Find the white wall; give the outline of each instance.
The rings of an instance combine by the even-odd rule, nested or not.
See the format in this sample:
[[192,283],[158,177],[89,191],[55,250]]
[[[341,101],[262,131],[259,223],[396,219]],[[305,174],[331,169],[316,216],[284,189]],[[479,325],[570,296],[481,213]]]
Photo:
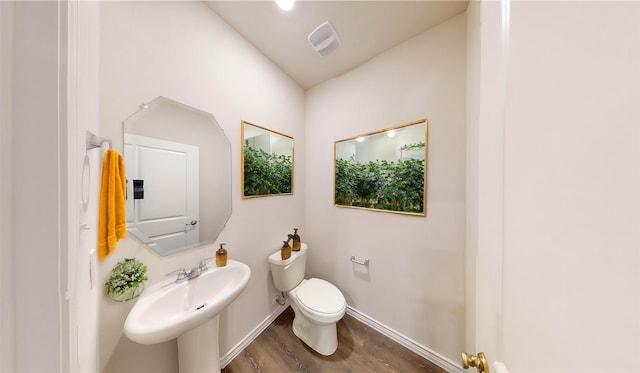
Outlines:
[[[232,146],[233,213],[218,242],[226,242],[230,257],[247,263],[252,268],[252,277],[243,294],[220,316],[220,353],[222,357],[277,307],[273,300],[276,294],[269,272],[266,256],[280,248],[282,239],[295,227],[300,228],[303,235],[306,230],[303,215],[305,190],[304,93],[296,84],[222,21],[201,2],[102,2],[100,12],[100,136],[112,138],[116,149],[122,151],[122,121],[137,110],[138,106],[161,95],[211,113],[224,130]],[[247,120],[292,135],[295,139],[295,195],[288,197],[272,197],[240,200],[240,120]],[[131,305],[114,303],[102,296],[100,307],[100,368],[105,367],[105,371],[142,371],[173,372],[177,370],[175,341],[159,345],[143,346],[129,341],[122,333],[123,323]],[[149,284],[165,279],[165,273],[181,267],[196,266],[201,258],[213,256],[214,245],[166,257],[160,257],[130,237],[119,243],[115,253],[99,264],[99,277],[102,282],[117,260],[135,255],[149,266]]]
[[[388,51],[346,74],[315,87],[307,92],[305,117],[307,142],[305,167],[307,171],[305,211],[308,232],[302,234],[310,249],[308,275],[324,278],[336,284],[345,295],[349,305],[421,345],[457,364],[460,352],[464,349],[465,329],[465,79],[466,67],[465,58],[466,19],[462,14]],[[424,118],[429,120],[427,200],[427,218],[333,207],[333,201],[333,141]],[[350,255],[371,259],[368,271],[350,262]]]
[[640,228],[640,127],[637,122],[640,117],[640,2],[518,2],[511,3],[511,25],[505,143],[504,357],[508,367],[515,372],[638,372],[637,364],[627,358],[640,354]]
[[66,320],[65,281],[58,275],[66,272],[66,197],[64,192],[66,185],[66,155],[64,148],[66,141],[66,84],[65,79],[66,53],[66,12],[65,4],[56,2],[15,2],[14,7],[13,92],[13,167],[12,171],[13,191],[13,246],[7,249],[13,251],[13,279],[15,299],[15,371],[24,372],[64,371],[68,362],[68,346]]
[[0,105],[1,109],[0,114],[0,177],[1,181],[0,186],[0,337],[0,371],[15,371],[14,359],[15,353],[14,345],[15,339],[15,316],[13,282],[13,191],[13,54],[13,42],[14,8],[12,2],[0,2]]

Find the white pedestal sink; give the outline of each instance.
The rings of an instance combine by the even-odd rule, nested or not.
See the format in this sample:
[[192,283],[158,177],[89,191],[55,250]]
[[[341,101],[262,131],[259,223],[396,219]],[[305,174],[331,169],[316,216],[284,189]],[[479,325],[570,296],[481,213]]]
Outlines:
[[246,286],[251,274],[250,268],[246,264],[230,259],[225,267],[213,267],[192,280],[179,283],[168,281],[152,286],[145,291],[131,310],[125,322],[124,332],[132,341],[143,344],[152,344],[161,343],[174,338],[178,339],[178,353],[180,373],[220,372],[220,366],[218,342],[218,325],[220,312],[233,302]]

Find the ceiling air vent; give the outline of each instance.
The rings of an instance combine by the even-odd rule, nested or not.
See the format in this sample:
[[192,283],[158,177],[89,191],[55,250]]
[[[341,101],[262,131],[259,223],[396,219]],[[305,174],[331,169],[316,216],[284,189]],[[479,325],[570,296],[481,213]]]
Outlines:
[[321,56],[325,56],[336,50],[341,44],[341,42],[336,32],[331,23],[328,21],[320,25],[309,34],[308,39],[309,42],[317,53]]

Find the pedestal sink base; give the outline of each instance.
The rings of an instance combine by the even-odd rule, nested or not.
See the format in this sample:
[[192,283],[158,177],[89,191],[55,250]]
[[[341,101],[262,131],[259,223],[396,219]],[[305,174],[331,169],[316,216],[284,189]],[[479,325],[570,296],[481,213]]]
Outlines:
[[188,331],[177,338],[178,348],[179,373],[220,373],[219,347],[218,342],[218,333],[219,315],[216,315],[208,321],[203,324]]

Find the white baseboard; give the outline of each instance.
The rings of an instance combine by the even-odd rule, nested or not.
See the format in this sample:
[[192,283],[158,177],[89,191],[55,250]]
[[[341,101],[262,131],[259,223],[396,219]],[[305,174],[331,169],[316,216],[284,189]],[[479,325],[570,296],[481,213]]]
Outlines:
[[414,342],[408,338],[391,329],[366,315],[355,309],[347,305],[347,314],[398,343],[399,344],[439,366],[448,372],[455,373],[463,373],[463,368],[446,358]]
[[284,305],[277,308],[255,328],[251,332],[251,333],[244,338],[237,344],[224,356],[220,360],[220,367],[223,368],[225,367],[236,357],[271,324],[281,313],[285,311],[289,304],[288,299]]
[[[451,373],[463,373],[463,368],[444,357],[420,345],[355,309],[347,305],[347,314],[391,339],[397,343],[430,361]],[[289,306],[288,299],[285,304],[277,308],[244,338],[225,355],[221,358],[220,367],[224,368],[236,357],[256,338]]]

